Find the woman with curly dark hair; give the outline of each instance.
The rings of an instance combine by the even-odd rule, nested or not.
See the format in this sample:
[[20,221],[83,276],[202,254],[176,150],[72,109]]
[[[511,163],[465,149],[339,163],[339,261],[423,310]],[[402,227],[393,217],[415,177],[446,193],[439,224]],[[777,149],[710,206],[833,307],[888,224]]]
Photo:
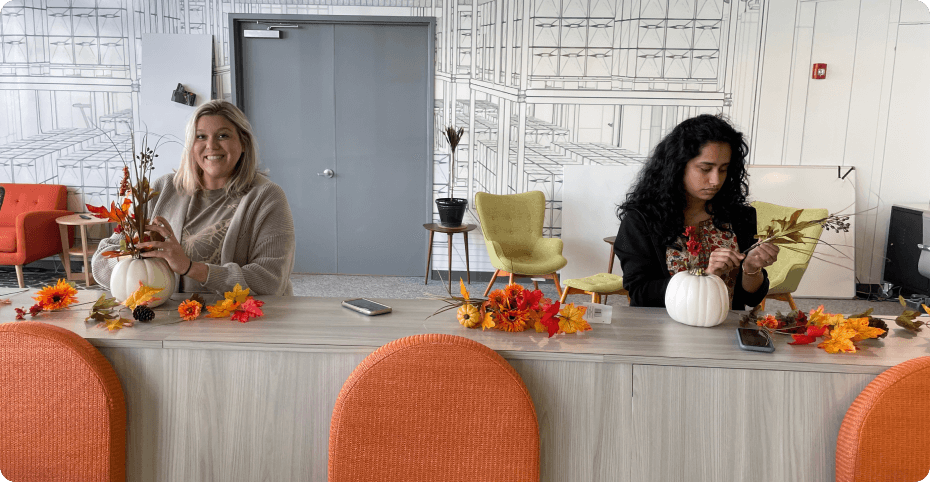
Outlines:
[[761,302],[768,290],[768,278],[764,268],[777,260],[778,246],[763,244],[742,255],[756,240],[756,210],[746,203],[748,188],[746,165],[748,148],[743,135],[718,116],[701,115],[681,122],[658,144],[642,169],[633,187],[616,211],[621,222],[614,247],[623,271],[623,283],[629,294],[632,306],[664,307],[667,287],[672,275],[685,269],[684,229],[694,225],[702,247],[697,263],[707,273],[720,276],[728,286],[733,308],[741,310]]

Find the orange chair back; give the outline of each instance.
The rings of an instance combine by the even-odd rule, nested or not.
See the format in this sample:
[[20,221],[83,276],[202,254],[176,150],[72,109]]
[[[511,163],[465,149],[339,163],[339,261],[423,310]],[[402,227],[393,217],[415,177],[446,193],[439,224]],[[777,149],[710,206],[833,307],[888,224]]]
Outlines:
[[115,371],[102,354],[81,337],[63,328],[38,322],[17,322],[0,325],[0,461],[0,471],[8,480],[37,482],[48,481],[126,481],[126,412],[123,392]]
[[926,449],[930,444],[930,414],[927,410],[927,404],[930,400],[930,357],[921,357],[904,362],[885,371],[868,384],[847,411],[839,432],[836,455],[836,482],[892,481],[913,482],[923,480],[930,472],[930,457]]
[[329,482],[369,480],[399,480],[415,482],[492,480],[498,482],[539,480],[539,434],[535,410],[526,387],[517,372],[496,352],[472,340],[452,335],[428,334],[408,337],[391,342],[367,357],[355,370],[343,386],[335,405],[331,426],[329,448]]
[[67,189],[64,185],[44,184],[4,184],[5,193],[0,211],[0,226],[13,226],[18,215],[25,212],[63,210],[67,210]]

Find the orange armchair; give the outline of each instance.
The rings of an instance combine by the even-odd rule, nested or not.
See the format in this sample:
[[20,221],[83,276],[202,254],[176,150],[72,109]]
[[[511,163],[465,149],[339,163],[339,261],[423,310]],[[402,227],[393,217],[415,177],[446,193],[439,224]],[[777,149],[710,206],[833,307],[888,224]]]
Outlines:
[[126,478],[126,408],[121,385],[113,368],[100,352],[75,333],[56,326],[38,322],[17,322],[0,325],[0,422],[0,470],[8,480],[37,482],[58,481],[124,482]]
[[926,403],[930,398],[930,357],[922,357],[907,361],[890,368],[871,381],[855,400],[847,411],[838,434],[836,453],[836,482],[894,481],[907,482],[923,480],[930,472],[930,458],[924,449],[930,445],[930,416],[926,409]]
[[[64,263],[70,263],[69,250],[63,249],[59,227],[55,221],[59,217],[72,214],[67,208],[67,191],[65,186],[49,184],[0,184],[4,188],[5,193],[0,210],[0,265],[15,265],[19,287],[24,288],[23,265],[58,253]],[[71,226],[68,230],[69,248],[74,245],[74,230]]]
[[[472,340],[452,335],[426,334],[403,338],[384,345],[364,360],[344,384],[335,404],[330,431],[328,477],[329,482],[368,480],[401,480],[413,482],[493,480],[499,482],[539,480],[539,434],[536,413],[526,386],[511,365],[494,351]],[[486,403],[493,403],[493,409],[480,409]]]

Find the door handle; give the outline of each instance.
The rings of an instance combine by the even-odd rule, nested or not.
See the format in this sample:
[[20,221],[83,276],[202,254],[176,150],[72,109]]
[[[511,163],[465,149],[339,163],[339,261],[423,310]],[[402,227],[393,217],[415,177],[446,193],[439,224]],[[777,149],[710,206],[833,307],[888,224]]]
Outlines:
[[330,169],[326,169],[321,173],[317,173],[318,176],[323,176],[329,178],[333,178],[334,176],[334,171]]

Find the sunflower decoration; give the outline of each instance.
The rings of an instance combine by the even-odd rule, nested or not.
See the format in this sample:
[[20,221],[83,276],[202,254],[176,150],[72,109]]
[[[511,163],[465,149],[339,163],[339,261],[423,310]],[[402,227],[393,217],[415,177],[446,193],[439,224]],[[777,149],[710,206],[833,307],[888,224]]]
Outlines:
[[448,304],[430,316],[452,309],[457,309],[457,321],[467,328],[496,329],[508,332],[522,332],[529,328],[541,333],[547,332],[550,337],[559,333],[574,333],[591,330],[591,326],[583,319],[587,309],[582,306],[577,307],[572,303],[562,306],[548,298],[544,298],[540,290],[529,290],[518,284],[511,284],[504,288],[492,291],[486,299],[472,298],[465,286],[464,282],[460,279],[460,296],[432,297]]
[[36,300],[43,311],[52,311],[66,308],[70,305],[78,301],[76,297],[77,291],[74,283],[67,281],[63,279],[59,279],[55,285],[46,286],[39,290],[32,299]]

